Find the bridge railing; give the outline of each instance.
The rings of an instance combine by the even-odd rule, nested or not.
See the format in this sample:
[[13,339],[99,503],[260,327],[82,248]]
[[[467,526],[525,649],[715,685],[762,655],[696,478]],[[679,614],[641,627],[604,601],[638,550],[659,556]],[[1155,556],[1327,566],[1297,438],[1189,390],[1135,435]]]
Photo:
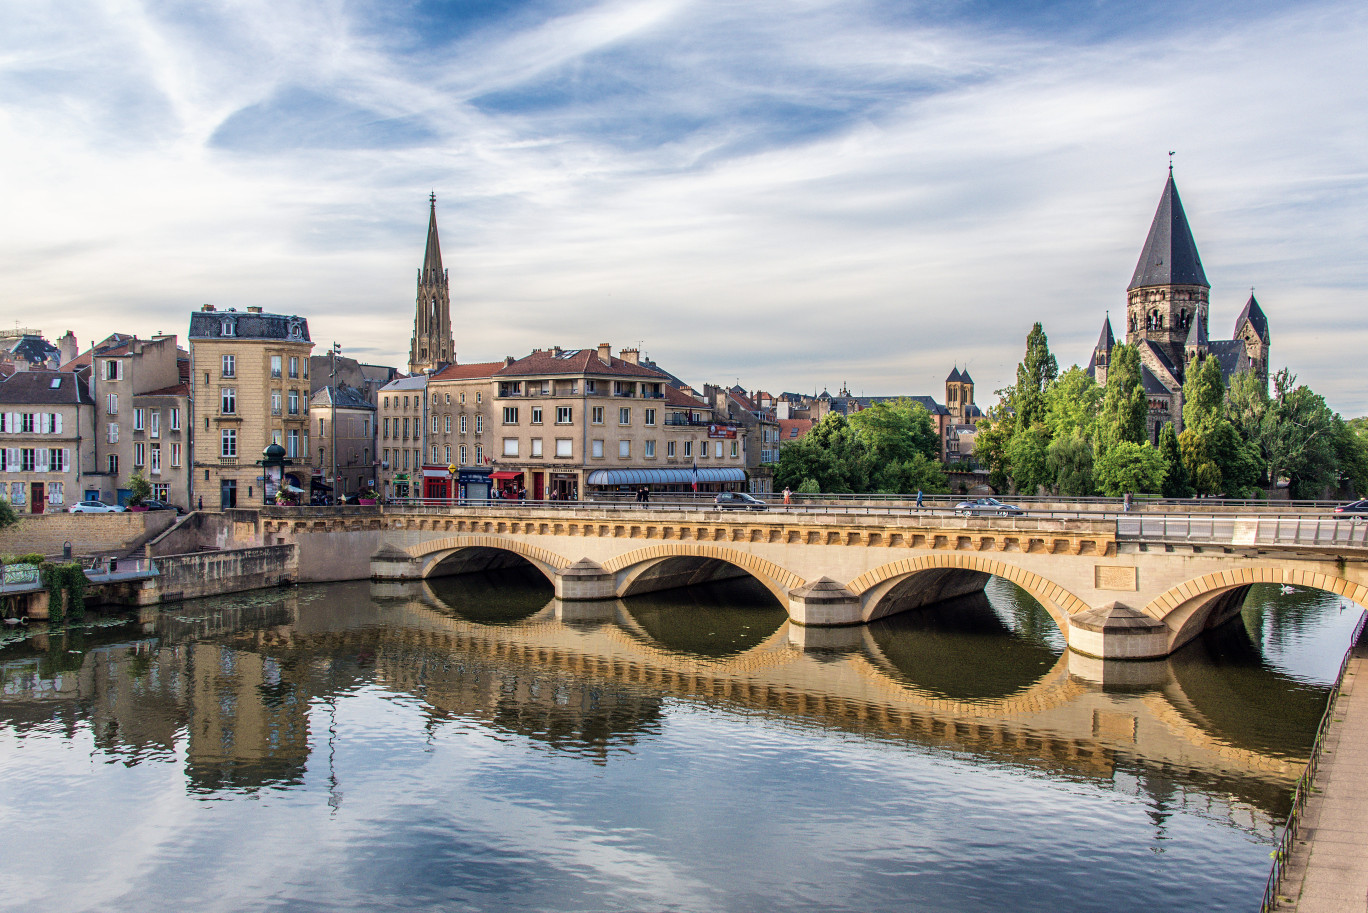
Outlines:
[[1303,546],[1316,548],[1337,547],[1368,548],[1368,523],[1353,519],[1318,516],[1157,515],[1121,515],[1116,518],[1117,540],[1125,540],[1244,546]]

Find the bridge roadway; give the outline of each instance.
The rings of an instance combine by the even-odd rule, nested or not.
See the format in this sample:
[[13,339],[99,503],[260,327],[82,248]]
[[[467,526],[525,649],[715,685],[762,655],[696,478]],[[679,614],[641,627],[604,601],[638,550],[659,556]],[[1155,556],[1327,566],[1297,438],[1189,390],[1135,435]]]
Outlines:
[[301,580],[375,579],[410,580],[529,562],[550,580],[561,600],[611,599],[749,574],[770,591],[799,626],[853,626],[981,589],[991,575],[1010,580],[1043,604],[1074,651],[1102,658],[1148,658],[1168,655],[1201,632],[1236,615],[1249,585],[1263,583],[1320,589],[1368,606],[1368,525],[1322,517],[1222,516],[967,517],[902,509],[866,514],[771,511],[750,513],[693,508],[501,503],[495,506],[342,508],[334,510],[263,508],[254,535],[259,543],[297,545]]

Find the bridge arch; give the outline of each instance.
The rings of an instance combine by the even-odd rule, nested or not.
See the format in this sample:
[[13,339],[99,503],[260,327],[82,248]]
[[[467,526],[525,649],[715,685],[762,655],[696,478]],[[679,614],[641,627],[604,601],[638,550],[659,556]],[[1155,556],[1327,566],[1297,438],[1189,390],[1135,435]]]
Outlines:
[[770,561],[736,549],[706,544],[663,543],[623,554],[604,563],[604,568],[615,575],[616,595],[621,597],[647,591],[644,587],[659,589],[658,582],[667,575],[678,576],[705,573],[723,563],[734,566],[757,580],[783,605],[787,607],[789,590],[804,585],[806,581],[800,576]]
[[1310,570],[1269,567],[1240,567],[1191,579],[1173,587],[1153,599],[1143,609],[1144,613],[1164,623],[1169,630],[1169,652],[1185,644],[1202,631],[1225,621],[1237,613],[1250,586],[1256,583],[1279,584],[1326,591],[1368,607],[1368,587],[1342,577]]
[[[1040,602],[1067,639],[1069,635],[1067,616],[1089,609],[1088,604],[1071,592],[1036,574],[1019,567],[977,554],[946,553],[921,556],[888,563],[868,571],[849,583],[847,588],[861,599],[861,620],[867,622],[907,609],[982,588],[989,575],[1001,577],[1020,587]],[[932,597],[910,605],[898,598],[915,586],[930,593]]]
[[474,555],[481,551],[511,553],[523,558],[554,584],[557,573],[572,563],[565,557],[545,549],[515,539],[497,536],[466,534],[430,540],[406,548],[407,553],[419,562],[420,569],[419,578],[428,578],[445,561],[464,552]]

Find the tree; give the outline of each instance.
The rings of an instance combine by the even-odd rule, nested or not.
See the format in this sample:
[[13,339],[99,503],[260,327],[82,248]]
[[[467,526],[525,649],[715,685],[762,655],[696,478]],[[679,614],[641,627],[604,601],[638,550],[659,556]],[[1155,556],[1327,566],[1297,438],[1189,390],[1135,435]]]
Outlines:
[[[1009,488],[1011,465],[1007,453],[1007,447],[1011,440],[1014,424],[1010,418],[996,417],[978,421],[974,445],[974,456],[977,463],[989,471],[988,484],[997,492],[1005,492]],[[1002,409],[998,408],[993,411],[999,414]]]
[[1148,400],[1144,390],[1138,348],[1122,344],[1112,347],[1107,375],[1107,381],[1094,437],[1099,455],[1114,444],[1124,442],[1139,444],[1145,441],[1148,410]]
[[1336,416],[1335,439],[1336,453],[1341,475],[1352,487],[1353,491],[1360,497],[1368,495],[1368,418],[1357,418],[1346,421]]
[[1027,428],[1044,418],[1045,408],[1045,394],[1058,377],[1058,363],[1049,350],[1048,340],[1041,323],[1036,322],[1028,335],[1025,355],[1017,370],[1017,382],[1011,393],[1011,405],[1017,417],[1018,427]]
[[1273,378],[1274,392],[1266,440],[1269,478],[1274,481],[1284,477],[1288,479],[1290,496],[1299,499],[1322,497],[1326,488],[1338,481],[1338,465],[1336,456],[1334,416],[1322,397],[1304,385],[1296,385],[1296,377],[1285,368]]
[[1122,440],[1114,443],[1096,459],[1094,478],[1099,492],[1104,495],[1116,497],[1128,492],[1139,493],[1153,493],[1161,491],[1166,473],[1165,461],[1160,451],[1147,443],[1143,444]]
[[1183,428],[1207,429],[1224,416],[1225,404],[1225,387],[1219,362],[1214,358],[1208,357],[1200,361],[1195,358],[1187,367],[1183,387]]
[[942,464],[918,452],[908,459],[885,465],[876,473],[874,484],[878,492],[892,494],[905,494],[920,491],[929,494],[945,494],[949,492],[948,481]]
[[1182,458],[1176,433],[1173,424],[1165,424],[1160,434],[1159,451],[1165,461],[1166,471],[1162,492],[1166,498],[1189,498],[1193,493]]
[[1076,497],[1085,497],[1094,494],[1094,452],[1092,444],[1081,427],[1075,427],[1070,435],[1056,437],[1050,442],[1046,459],[1046,468],[1053,481],[1053,486],[1059,494]]
[[1043,422],[1049,430],[1052,439],[1068,438],[1077,430],[1081,431],[1084,438],[1091,440],[1101,405],[1104,391],[1086,371],[1076,365],[1060,375],[1045,393],[1045,411]]
[[929,460],[937,460],[940,454],[939,437],[929,412],[922,404],[905,398],[892,401],[878,402],[848,418],[848,423],[879,465],[908,460],[919,453]]
[[147,500],[151,498],[152,488],[150,483],[143,474],[141,469],[134,469],[129,481],[129,488],[130,496],[127,504],[134,506],[142,505]]
[[4,529],[16,525],[19,521],[19,516],[7,498],[0,496],[0,529]]
[[1047,455],[1050,442],[1049,432],[1042,423],[1025,428],[1019,428],[1008,443],[1007,454],[1012,467],[1011,476],[1017,492],[1027,495],[1036,495],[1041,487],[1050,487],[1055,479],[1047,467]]

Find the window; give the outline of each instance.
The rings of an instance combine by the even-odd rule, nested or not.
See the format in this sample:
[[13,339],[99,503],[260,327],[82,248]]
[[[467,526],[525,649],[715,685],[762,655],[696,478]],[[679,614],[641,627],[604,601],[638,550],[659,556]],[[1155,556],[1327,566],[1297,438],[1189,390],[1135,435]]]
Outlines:
[[109,443],[118,443],[119,439],[119,425],[116,423],[109,423],[107,426],[107,438]]
[[619,410],[619,425],[625,426],[630,424],[631,420],[631,411],[629,407],[621,407]]
[[450,405],[451,401],[451,395],[449,392],[445,394],[445,403]]
[[685,459],[690,459],[692,456],[692,441],[684,441],[684,451],[683,455]]
[[221,321],[221,335],[225,337],[230,337],[235,335],[235,326],[234,321],[227,319]]
[[709,449],[707,441],[701,441],[699,444],[699,459],[707,459],[709,456]]
[[108,472],[112,475],[117,475],[119,471],[119,459],[117,454],[109,454],[107,460]]
[[235,355],[226,354],[222,356],[222,377],[235,377]]
[[451,461],[451,446],[448,444],[444,446],[444,453],[443,462],[450,465]]
[[644,411],[644,424],[647,426],[656,426],[656,410],[653,408],[649,408]]
[[141,431],[145,430],[145,410],[141,408],[134,408],[133,413],[133,430],[137,431]]
[[631,454],[630,446],[631,442],[628,440],[619,440],[619,458],[629,458]]
[[222,388],[221,393],[221,407],[223,415],[231,415],[236,414],[236,400],[234,388]]
[[714,457],[720,460],[723,456],[723,442],[717,440],[714,444]]
[[281,415],[282,407],[282,398],[281,391],[273,390],[271,393],[271,415],[276,416]]
[[475,460],[476,464],[482,464],[484,463],[482,444],[475,444]]
[[181,444],[173,442],[170,446],[170,465],[174,468],[181,467]]
[[288,415],[298,415],[300,407],[300,398],[298,390],[290,390],[288,393]]
[[35,422],[35,417],[33,413],[21,413],[20,430],[25,433],[33,433],[36,431]]
[[133,446],[133,466],[140,467],[146,464],[146,447],[144,443],[140,442],[135,442]]
[[326,436],[326,419],[319,417],[319,431],[320,437]]
[[667,441],[667,458],[672,459],[676,457],[676,441]]
[[288,376],[291,378],[299,378],[299,358],[296,356],[290,356],[288,360]]
[[403,420],[402,435],[402,439],[407,440],[410,435],[410,419],[406,417]]
[[466,394],[463,392],[459,392],[459,403],[464,405],[466,400],[465,398]]
[[604,416],[604,410],[602,406],[595,406],[591,408],[591,424],[603,424]]
[[452,427],[451,416],[448,414],[444,416],[444,433],[449,434],[451,433]]
[[104,362],[104,379],[113,381],[121,379],[121,362],[115,359],[109,359]]
[[298,429],[292,429],[287,432],[287,456],[291,458],[296,458],[301,456],[300,445],[300,433]]
[[180,422],[180,411],[179,407],[174,407],[169,410],[169,415],[170,429],[173,431],[179,431],[181,427]]
[[150,446],[150,459],[149,464],[150,472],[154,474],[159,474],[162,468],[161,461],[161,445],[153,442]]
[[237,434],[236,429],[221,429],[221,441],[220,454],[222,458],[235,458],[237,454]]
[[390,420],[388,416],[382,419],[382,436],[384,439],[388,439],[390,435]]
[[405,449],[401,452],[403,453],[402,468],[406,471],[410,469],[410,450]]
[[49,482],[47,485],[47,495],[49,504],[56,505],[64,505],[64,483],[60,482]]
[[468,461],[467,456],[467,445],[463,444],[459,446],[459,463],[462,465],[466,465]]
[[467,434],[467,416],[463,414],[459,418],[459,434]]
[[109,393],[107,396],[107,413],[110,415],[114,415],[118,414],[118,393]]
[[531,408],[531,424],[542,424],[543,420],[543,409],[539,406]]
[[23,448],[21,451],[21,471],[26,472],[32,472],[36,471],[37,462],[36,455],[36,450],[33,448]]
[[593,458],[601,459],[604,455],[604,441],[600,439],[596,439],[591,442],[591,454]]
[[66,457],[68,451],[64,448],[49,448],[48,461],[49,471],[54,472],[63,472],[68,469]]
[[273,378],[282,378],[282,356],[273,354],[270,358],[270,376]]
[[503,438],[503,456],[508,457],[515,457],[519,456],[519,438]]
[[504,407],[503,412],[503,424],[508,425],[517,425],[519,418],[517,407]]
[[476,391],[476,403],[478,404],[482,402],[482,392]]
[[557,438],[555,454],[557,457],[568,458],[573,457],[572,440],[568,438]]
[[499,384],[499,394],[502,397],[515,396],[522,396],[522,382],[512,382],[506,381]]
[[531,441],[531,445],[530,456],[533,458],[541,458],[543,455],[543,438],[533,438]]
[[434,434],[438,433],[439,427],[439,416],[435,413],[431,415],[431,432]]
[[148,414],[149,424],[149,433],[151,437],[158,437],[160,433],[160,409],[151,409]]
[[656,454],[656,444],[655,440],[647,440],[644,444],[644,458],[655,458]]
[[572,424],[572,407],[568,406],[558,406],[556,409],[556,424]]
[[152,485],[153,493],[153,499],[164,501],[169,501],[169,495],[170,487],[169,483],[156,483]]
[[738,458],[739,454],[738,447],[739,449],[739,441],[731,441],[731,451],[730,455],[732,459]]
[[475,417],[475,423],[474,430],[476,434],[482,434],[483,419],[482,415],[477,414]]
[[439,401],[439,395],[436,391],[432,393],[431,401],[433,406],[438,405]]
[[596,381],[591,379],[586,379],[585,384],[585,389],[587,394],[596,394]]
[[433,464],[437,463],[438,459],[439,449],[439,445],[433,444],[432,447],[431,459]]
[[390,451],[388,447],[383,450],[382,463],[382,468],[389,468],[390,460]]

